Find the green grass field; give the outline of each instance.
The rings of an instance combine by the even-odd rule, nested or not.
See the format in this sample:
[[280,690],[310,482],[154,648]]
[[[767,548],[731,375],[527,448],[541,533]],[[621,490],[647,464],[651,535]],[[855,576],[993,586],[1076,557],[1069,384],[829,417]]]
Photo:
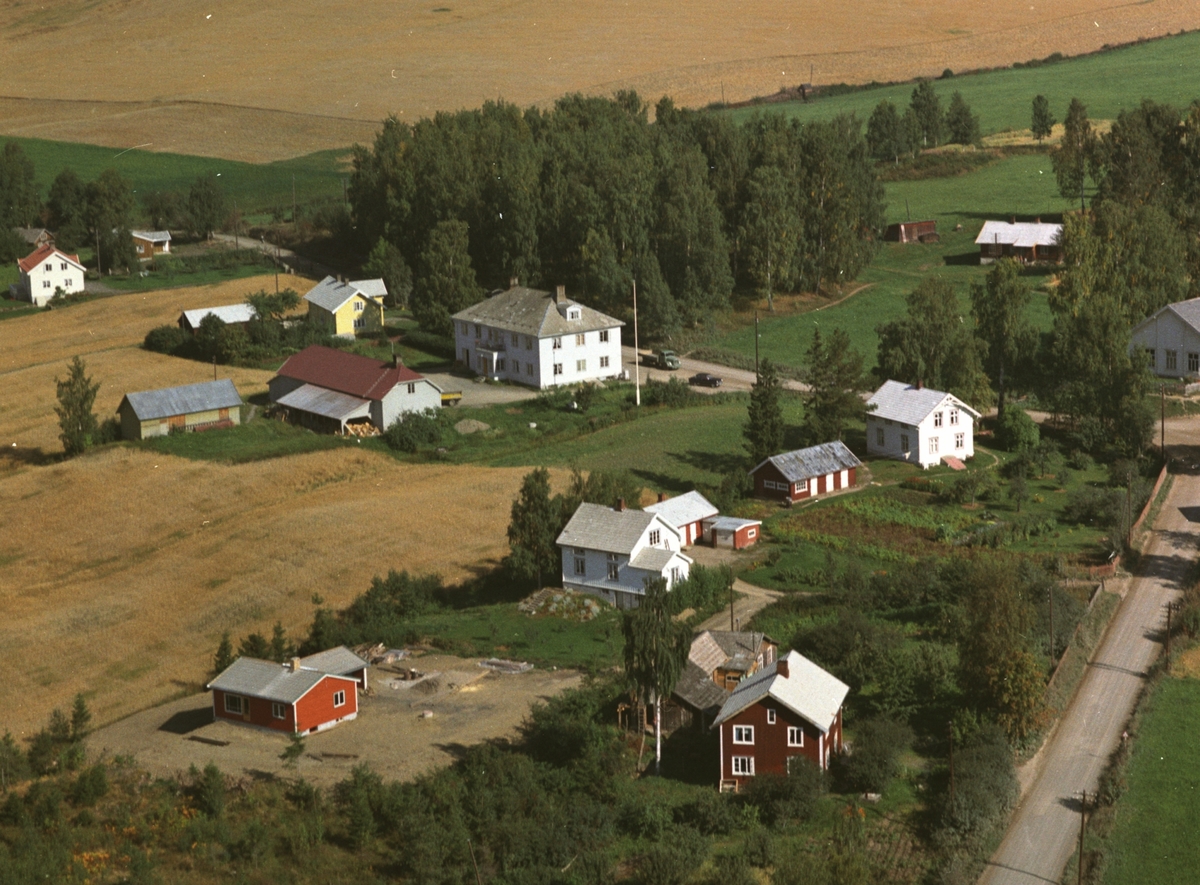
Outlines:
[[[1114,119],[1121,110],[1136,107],[1145,97],[1183,107],[1200,97],[1200,33],[1195,32],[1031,68],[1013,68],[938,81],[936,87],[945,107],[954,91],[959,91],[980,119],[983,133],[1029,129],[1033,96],[1043,93],[1049,100],[1054,114],[1061,122],[1071,98],[1078,97],[1087,105],[1092,119]],[[910,102],[913,84],[882,87],[818,99],[808,103],[796,102],[764,106],[803,119],[825,119],[840,113],[855,113],[864,124],[879,101],[888,100],[901,109]],[[744,119],[764,109],[756,106],[729,111],[737,119]]]
[[244,214],[269,213],[278,207],[290,218],[294,175],[296,201],[302,204],[316,200],[341,198],[342,182],[351,173],[340,165],[348,150],[332,150],[268,164],[256,164],[189,155],[131,150],[125,151],[93,145],[25,138],[5,138],[0,141],[17,141],[34,165],[37,185],[44,199],[53,180],[64,168],[72,168],[84,182],[92,180],[108,168],[116,169],[131,181],[138,195],[161,190],[174,190],[184,194],[196,178],[209,173],[218,174],[227,197],[238,201],[238,207]]
[[1170,678],[1162,681],[1143,716],[1127,775],[1128,788],[1118,803],[1114,829],[1109,840],[1111,861],[1103,882],[1107,885],[1139,885],[1143,883],[1195,882],[1200,864],[1200,843],[1194,838],[1196,822],[1200,817],[1200,732],[1196,730],[1195,712],[1200,706],[1200,681],[1189,678]]
[[186,433],[152,438],[135,444],[154,451],[186,458],[235,464],[358,444],[355,439],[319,434],[278,421],[260,418],[233,428],[197,433]]

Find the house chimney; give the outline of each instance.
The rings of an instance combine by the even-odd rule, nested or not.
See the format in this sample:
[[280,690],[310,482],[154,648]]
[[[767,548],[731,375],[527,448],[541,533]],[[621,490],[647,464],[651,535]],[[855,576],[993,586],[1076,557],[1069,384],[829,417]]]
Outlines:
[[668,498],[667,494],[663,492],[658,492],[657,499],[658,503],[664,503]]
[[918,379],[915,386],[917,390],[922,390],[923,388],[923,379]]
[[1016,223],[1016,219],[1015,215],[1011,216],[1010,217],[1010,224],[1014,224]]
[[776,666],[776,674],[781,678],[785,679],[789,678],[789,667],[787,658],[783,657],[778,660]]
[[615,510],[618,512],[624,512],[626,509],[626,502],[624,498],[620,496],[617,500]]
[[1035,219],[1035,223],[1040,224],[1041,224],[1041,220],[1040,216],[1037,216]]
[[519,281],[517,276],[512,276],[509,281],[509,285],[510,289],[515,288],[519,285]]
[[294,673],[300,671],[300,657],[293,657],[289,663],[289,667],[290,671]]
[[566,302],[565,285],[557,285],[555,295],[555,304],[562,304]]

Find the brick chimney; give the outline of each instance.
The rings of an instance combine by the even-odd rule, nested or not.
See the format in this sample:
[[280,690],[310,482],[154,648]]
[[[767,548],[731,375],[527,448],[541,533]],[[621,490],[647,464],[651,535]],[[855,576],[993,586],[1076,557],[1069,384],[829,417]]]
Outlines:
[[789,667],[787,658],[785,657],[779,659],[776,665],[776,674],[781,678],[785,679],[789,678]]
[[289,670],[294,673],[299,671],[301,667],[300,662],[301,659],[298,657],[293,657],[288,665]]
[[1035,223],[1040,224],[1041,224],[1041,220],[1040,216],[1037,216],[1035,219]]
[[923,379],[918,379],[915,386],[917,390],[922,390],[923,388]]
[[1010,216],[1010,224],[1014,224],[1016,223],[1016,219],[1015,214],[1014,216]]
[[667,494],[663,492],[659,492],[657,496],[657,502],[661,503],[665,502],[668,498]]
[[555,304],[563,304],[566,302],[565,285],[557,285],[555,293]]
[[626,509],[626,503],[625,498],[621,497],[617,499],[615,510],[618,512],[624,512]]

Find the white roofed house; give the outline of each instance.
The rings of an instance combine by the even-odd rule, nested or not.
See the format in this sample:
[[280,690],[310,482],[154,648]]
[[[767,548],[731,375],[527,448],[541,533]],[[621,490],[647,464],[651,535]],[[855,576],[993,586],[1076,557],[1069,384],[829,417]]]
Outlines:
[[498,292],[453,316],[457,361],[478,374],[493,379],[507,380],[539,388],[574,384],[618,377],[622,370],[621,341],[621,321],[567,298],[562,285],[554,293],[518,286],[515,279],[509,289]]
[[1173,378],[1200,378],[1200,297],[1166,305],[1134,327],[1131,334],[1131,350],[1143,352],[1147,363],[1156,375]]
[[1016,258],[1024,263],[1043,262],[1062,262],[1061,238],[1062,224],[1042,223],[1039,219],[1034,222],[1017,222],[1015,218],[1010,221],[986,221],[975,241],[980,248],[980,264],[988,264],[1005,257]]
[[130,234],[138,259],[142,261],[150,260],[157,254],[170,253],[171,235],[169,231],[158,231],[132,230]]
[[669,499],[664,493],[659,495],[658,502],[645,508],[646,512],[657,513],[680,531],[683,545],[690,545],[702,539],[704,530],[704,521],[719,516],[719,510],[700,493],[695,490]]
[[180,328],[193,334],[196,332],[204,318],[211,315],[219,319],[227,325],[244,325],[256,318],[256,312],[254,307],[247,303],[239,303],[207,308],[202,308],[183,311],[177,321]]
[[625,508],[623,500],[614,508],[588,503],[581,504],[556,540],[562,555],[563,588],[597,595],[622,609],[635,608],[640,604],[648,580],[662,577],[669,587],[688,577],[692,559],[681,552],[682,533],[659,514]]
[[945,460],[953,466],[963,459],[973,457],[973,422],[980,417],[980,413],[949,393],[888,380],[867,401],[866,428],[868,454],[916,463],[925,468]]

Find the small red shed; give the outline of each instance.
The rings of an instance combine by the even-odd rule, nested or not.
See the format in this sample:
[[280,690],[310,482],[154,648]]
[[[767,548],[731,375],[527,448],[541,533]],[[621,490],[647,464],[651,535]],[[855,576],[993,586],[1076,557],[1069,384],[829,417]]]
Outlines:
[[884,240],[903,243],[919,242],[926,243],[936,243],[940,240],[937,230],[937,222],[933,220],[899,222],[889,225],[885,232]]
[[761,534],[761,521],[724,516],[717,516],[703,520],[703,536],[712,546],[735,549],[743,549],[756,544]]
[[836,490],[854,487],[856,480],[856,470],[862,462],[839,440],[769,457],[750,471],[756,496],[787,502],[794,502]]
[[842,708],[850,687],[794,650],[740,683],[725,702],[712,727],[720,731],[720,789],[738,791],[751,777],[768,773],[787,774],[792,759],[802,756],[823,769],[828,769],[832,755],[842,751]]

